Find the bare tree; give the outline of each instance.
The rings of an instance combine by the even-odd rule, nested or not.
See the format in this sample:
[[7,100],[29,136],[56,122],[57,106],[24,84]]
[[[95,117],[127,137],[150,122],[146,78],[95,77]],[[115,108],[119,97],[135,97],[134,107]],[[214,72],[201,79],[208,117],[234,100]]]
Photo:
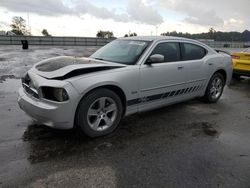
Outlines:
[[11,31],[17,35],[30,35],[29,31],[26,28],[26,21],[21,17],[13,17],[12,20],[12,24],[9,26],[13,29]]

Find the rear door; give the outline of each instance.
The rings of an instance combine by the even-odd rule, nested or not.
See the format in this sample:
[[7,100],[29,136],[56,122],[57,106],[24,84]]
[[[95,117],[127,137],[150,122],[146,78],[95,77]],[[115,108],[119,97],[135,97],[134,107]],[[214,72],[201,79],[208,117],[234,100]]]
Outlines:
[[213,70],[213,63],[206,62],[206,60],[207,50],[201,46],[193,43],[183,42],[179,44],[181,44],[181,48],[182,60],[185,66],[186,72],[186,77],[187,75],[186,81],[187,87],[190,88],[190,92],[188,94],[189,97],[191,97],[199,95],[203,91],[211,73]]

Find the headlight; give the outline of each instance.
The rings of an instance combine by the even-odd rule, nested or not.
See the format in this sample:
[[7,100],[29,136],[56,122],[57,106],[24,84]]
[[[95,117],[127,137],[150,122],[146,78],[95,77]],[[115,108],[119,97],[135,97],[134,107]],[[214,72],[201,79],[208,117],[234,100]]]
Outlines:
[[67,101],[69,98],[67,93],[65,89],[63,88],[46,87],[41,87],[42,95],[43,98],[54,101],[60,102]]

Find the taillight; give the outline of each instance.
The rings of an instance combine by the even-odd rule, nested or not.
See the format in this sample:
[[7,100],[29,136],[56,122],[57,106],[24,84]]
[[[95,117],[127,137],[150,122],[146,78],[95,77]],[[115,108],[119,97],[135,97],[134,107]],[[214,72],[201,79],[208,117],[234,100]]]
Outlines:
[[232,59],[240,59],[240,56],[232,55],[231,54]]

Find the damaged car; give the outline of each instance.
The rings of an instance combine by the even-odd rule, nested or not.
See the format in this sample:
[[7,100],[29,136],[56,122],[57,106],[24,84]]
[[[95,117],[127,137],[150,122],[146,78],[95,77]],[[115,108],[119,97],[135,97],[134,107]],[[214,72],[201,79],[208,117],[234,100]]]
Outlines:
[[47,126],[60,129],[70,129],[74,127],[78,128],[85,134],[90,137],[96,137],[108,134],[115,130],[122,118],[131,114],[153,109],[188,100],[198,97],[202,97],[206,102],[213,103],[217,102],[222,95],[224,86],[230,82],[232,75],[232,64],[231,57],[226,54],[217,52],[208,46],[200,42],[189,39],[174,37],[165,37],[132,37],[116,39],[98,50],[88,58],[72,57],[62,56],[44,60],[34,65],[25,75],[22,79],[22,88],[20,88],[18,101],[20,108],[24,110],[27,114],[39,124],[47,125]]

